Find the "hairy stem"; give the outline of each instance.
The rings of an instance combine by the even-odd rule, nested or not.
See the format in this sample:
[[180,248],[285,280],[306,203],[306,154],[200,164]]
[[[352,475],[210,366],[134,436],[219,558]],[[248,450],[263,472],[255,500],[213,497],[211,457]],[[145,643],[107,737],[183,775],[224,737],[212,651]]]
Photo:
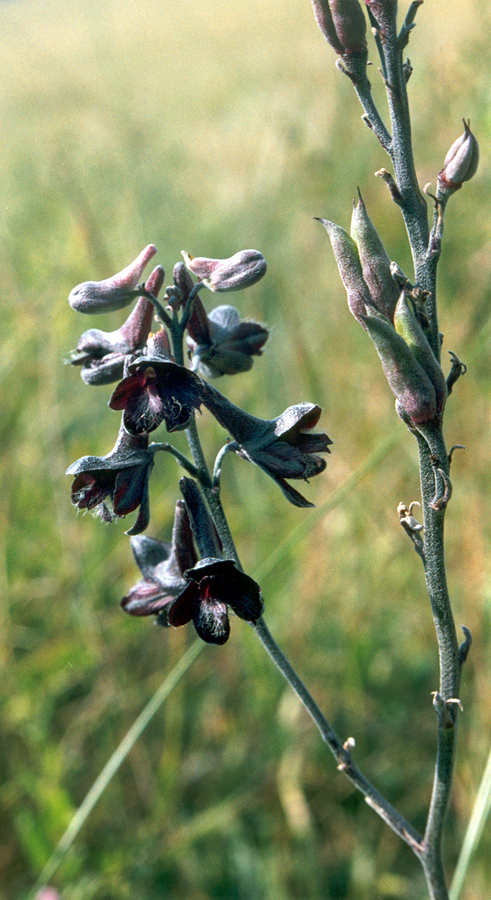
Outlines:
[[425,577],[433,615],[438,644],[440,671],[440,687],[434,703],[437,713],[437,733],[438,739],[436,763],[432,794],[424,841],[425,848],[422,861],[432,900],[446,900],[447,896],[442,861],[443,832],[452,784],[456,742],[456,721],[458,706],[455,702],[459,695],[461,665],[456,631],[447,586],[444,550],[444,524],[445,508],[434,508],[439,505],[435,497],[435,472],[441,470],[448,476],[449,469],[448,456],[440,428],[434,428],[430,447],[426,439],[418,435],[421,481],[424,516],[424,545]]

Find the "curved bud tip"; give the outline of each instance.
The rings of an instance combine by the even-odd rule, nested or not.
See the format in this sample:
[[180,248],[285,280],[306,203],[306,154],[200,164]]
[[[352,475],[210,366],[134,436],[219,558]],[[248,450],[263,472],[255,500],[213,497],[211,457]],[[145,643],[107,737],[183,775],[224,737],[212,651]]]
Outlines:
[[137,295],[135,291],[141,279],[145,267],[157,252],[156,246],[149,244],[130,265],[110,278],[97,282],[86,282],[74,287],[69,296],[69,303],[74,310],[87,314],[96,314],[109,312],[123,308],[133,301]]
[[197,277],[202,280],[207,288],[215,292],[224,292],[240,290],[253,284],[262,278],[266,271],[267,267],[266,261],[259,251],[252,249],[247,249],[239,252],[227,259],[215,259],[200,257],[193,257],[185,251],[181,252],[188,269]]

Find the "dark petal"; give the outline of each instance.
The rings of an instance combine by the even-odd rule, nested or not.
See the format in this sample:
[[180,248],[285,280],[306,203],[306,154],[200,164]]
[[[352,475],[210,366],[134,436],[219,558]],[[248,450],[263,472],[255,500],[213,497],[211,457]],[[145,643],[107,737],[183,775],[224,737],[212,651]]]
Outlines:
[[289,502],[296,507],[305,508],[311,508],[316,505],[310,502],[282,478],[279,477],[272,476]]
[[128,376],[117,386],[109,402],[111,408],[117,410],[125,410],[124,417],[124,426],[131,435],[141,435],[155,430],[160,424],[164,417],[163,404],[157,390],[157,381],[155,373],[152,367],[148,367],[144,370]]
[[129,375],[121,381],[115,389],[110,399],[109,404],[110,408],[116,410],[122,410],[126,408],[133,397],[135,393],[139,393],[144,390],[146,383],[145,371],[139,371],[134,374]]
[[248,446],[244,445],[244,453],[250,460],[273,476],[277,476],[285,478],[305,478],[306,458],[296,447],[279,440],[275,440],[268,446],[256,449],[253,445]]
[[168,612],[168,621],[171,626],[178,627],[191,621],[198,612],[199,596],[200,591],[198,585],[191,581],[173,603]]
[[171,554],[172,548],[170,543],[161,541],[144,535],[140,535],[132,538],[130,542],[135,560],[140,570],[146,579],[152,581],[154,578],[154,571],[159,565],[168,561]]
[[[333,442],[326,434],[316,433],[307,433],[301,432],[297,437],[295,441],[295,446],[303,453],[314,453],[325,452],[330,453],[329,447]],[[282,440],[286,440],[285,435],[283,435]]]
[[114,473],[108,472],[80,472],[73,481],[71,492],[71,502],[80,509],[92,509],[102,503],[107,496],[111,495],[114,488]]
[[319,474],[325,470],[327,464],[326,460],[315,455],[310,454],[306,456],[306,464],[304,478],[306,480]]
[[137,467],[124,469],[118,472],[115,479],[115,485],[113,497],[113,506],[115,514],[122,517],[135,510],[141,503],[147,474],[145,465]]
[[138,535],[148,527],[150,520],[150,511],[148,487],[148,478],[144,488],[137,518],[133,526],[124,533],[131,537]]
[[213,378],[228,375],[236,374],[248,371],[252,368],[253,362],[251,356],[234,350],[230,350],[227,345],[223,344],[219,349],[212,347],[201,353],[199,347],[195,355],[199,355],[200,369],[206,377]]
[[175,514],[172,538],[172,546],[176,565],[181,575],[188,569],[192,568],[197,563],[197,555],[193,539],[193,534],[189,517],[184,501],[176,500]]
[[202,600],[199,605],[198,613],[193,617],[193,622],[198,635],[201,639],[207,643],[221,645],[227,642],[230,634],[230,626],[226,604],[217,601],[209,600]]
[[235,574],[228,585],[228,597],[227,601],[237,616],[247,621],[256,622],[262,614],[263,608],[263,602],[259,585],[250,577],[244,573],[236,570]]
[[183,404],[177,396],[169,396],[161,400],[163,412],[162,418],[165,422],[166,428],[169,433],[176,431],[183,430],[187,428],[191,421],[193,412],[191,407]]
[[[191,521],[193,534],[200,553],[207,561],[216,562],[220,568],[225,561],[220,559],[221,555],[221,547],[215,527],[201,492],[194,480],[185,476],[180,479],[179,484]],[[196,564],[200,571],[195,577],[194,573],[189,576],[198,582],[203,574],[202,569],[205,561],[203,558]]]
[[158,613],[174,601],[175,597],[163,591],[159,585],[146,580],[142,580],[131,588],[127,596],[122,599],[120,604],[124,611],[135,616],[145,616]]

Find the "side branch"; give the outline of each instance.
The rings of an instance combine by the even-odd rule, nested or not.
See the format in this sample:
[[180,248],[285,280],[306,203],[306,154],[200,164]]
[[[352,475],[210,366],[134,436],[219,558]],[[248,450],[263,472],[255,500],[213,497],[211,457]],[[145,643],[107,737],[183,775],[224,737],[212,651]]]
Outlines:
[[297,695],[317,727],[323,739],[335,757],[339,770],[345,774],[359,791],[365,796],[366,801],[403,841],[409,845],[419,859],[425,850],[423,840],[419,834],[404,818],[376,789],[365,777],[352,761],[351,752],[354,742],[350,738],[343,744],[325,717],[301,680],[282,652],[272,636],[263,618],[260,618],[253,626],[261,642],[271,658]]

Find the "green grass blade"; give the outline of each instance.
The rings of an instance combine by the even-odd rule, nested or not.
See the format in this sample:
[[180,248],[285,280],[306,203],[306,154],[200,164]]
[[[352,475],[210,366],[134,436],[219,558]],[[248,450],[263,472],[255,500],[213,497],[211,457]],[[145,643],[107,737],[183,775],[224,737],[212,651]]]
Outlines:
[[478,844],[491,809],[491,751],[490,751],[484,773],[480,784],[472,813],[466,832],[450,889],[450,900],[459,900],[464,885],[470,862]]
[[205,646],[198,638],[188,649],[173,669],[164,680],[111,756],[75,813],[27,899],[34,900],[35,894],[40,888],[45,887],[60,864],[105,789],[150,721],[182,677],[188,670]]

